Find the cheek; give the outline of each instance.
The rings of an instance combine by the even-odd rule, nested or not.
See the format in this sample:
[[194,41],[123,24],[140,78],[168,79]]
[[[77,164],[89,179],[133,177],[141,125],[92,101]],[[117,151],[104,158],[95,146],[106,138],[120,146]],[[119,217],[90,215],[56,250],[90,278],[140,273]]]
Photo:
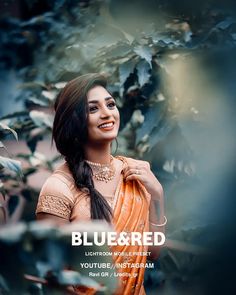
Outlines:
[[88,127],[91,127],[94,128],[92,127],[97,126],[97,119],[95,115],[96,114],[89,114],[88,119]]
[[89,116],[88,119],[88,133],[91,134],[89,135],[94,134],[95,130],[95,127],[97,127],[97,123],[94,117],[93,116]]

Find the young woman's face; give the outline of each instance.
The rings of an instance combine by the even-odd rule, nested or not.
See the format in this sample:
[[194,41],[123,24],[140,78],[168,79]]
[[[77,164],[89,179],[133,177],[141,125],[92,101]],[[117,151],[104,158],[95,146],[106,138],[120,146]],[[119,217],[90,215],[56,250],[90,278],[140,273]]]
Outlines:
[[89,90],[87,94],[88,110],[88,139],[90,143],[94,143],[106,141],[111,141],[117,137],[120,122],[120,118],[118,109],[117,109],[115,100],[111,95],[104,87],[100,86],[96,86]]

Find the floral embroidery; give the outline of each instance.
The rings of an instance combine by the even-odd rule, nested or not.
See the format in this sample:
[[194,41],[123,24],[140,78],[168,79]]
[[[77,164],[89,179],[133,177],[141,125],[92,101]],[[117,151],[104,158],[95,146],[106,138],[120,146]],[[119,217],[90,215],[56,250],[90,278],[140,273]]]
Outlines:
[[142,200],[140,196],[136,196],[136,200],[139,202],[141,202],[141,200]]
[[126,208],[124,207],[122,207],[121,211],[122,213],[126,212]]
[[142,231],[144,228],[145,224],[144,220],[141,220],[139,224],[139,227]]
[[56,196],[50,195],[41,195],[38,202],[36,213],[42,212],[49,213],[68,219],[69,219],[71,212],[70,202],[63,198],[63,199]]

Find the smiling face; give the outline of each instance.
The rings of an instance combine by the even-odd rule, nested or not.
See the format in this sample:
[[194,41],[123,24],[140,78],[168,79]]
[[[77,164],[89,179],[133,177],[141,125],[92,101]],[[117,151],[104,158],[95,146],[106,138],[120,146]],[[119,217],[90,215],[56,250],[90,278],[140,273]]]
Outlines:
[[119,128],[120,120],[119,112],[116,106],[116,103],[114,99],[111,95],[104,87],[100,86],[96,86],[91,89],[87,92],[88,112],[88,143],[97,143],[106,141],[110,142],[117,137],[118,132]]

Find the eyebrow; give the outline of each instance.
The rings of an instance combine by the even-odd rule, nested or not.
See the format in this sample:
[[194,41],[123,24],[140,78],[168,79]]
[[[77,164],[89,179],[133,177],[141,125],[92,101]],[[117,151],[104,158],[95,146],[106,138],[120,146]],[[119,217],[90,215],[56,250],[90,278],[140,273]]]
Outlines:
[[[112,99],[116,100],[111,96],[107,97],[105,97],[104,100],[107,101],[111,99]],[[98,103],[98,100],[91,100],[89,101],[87,102],[89,103]]]

